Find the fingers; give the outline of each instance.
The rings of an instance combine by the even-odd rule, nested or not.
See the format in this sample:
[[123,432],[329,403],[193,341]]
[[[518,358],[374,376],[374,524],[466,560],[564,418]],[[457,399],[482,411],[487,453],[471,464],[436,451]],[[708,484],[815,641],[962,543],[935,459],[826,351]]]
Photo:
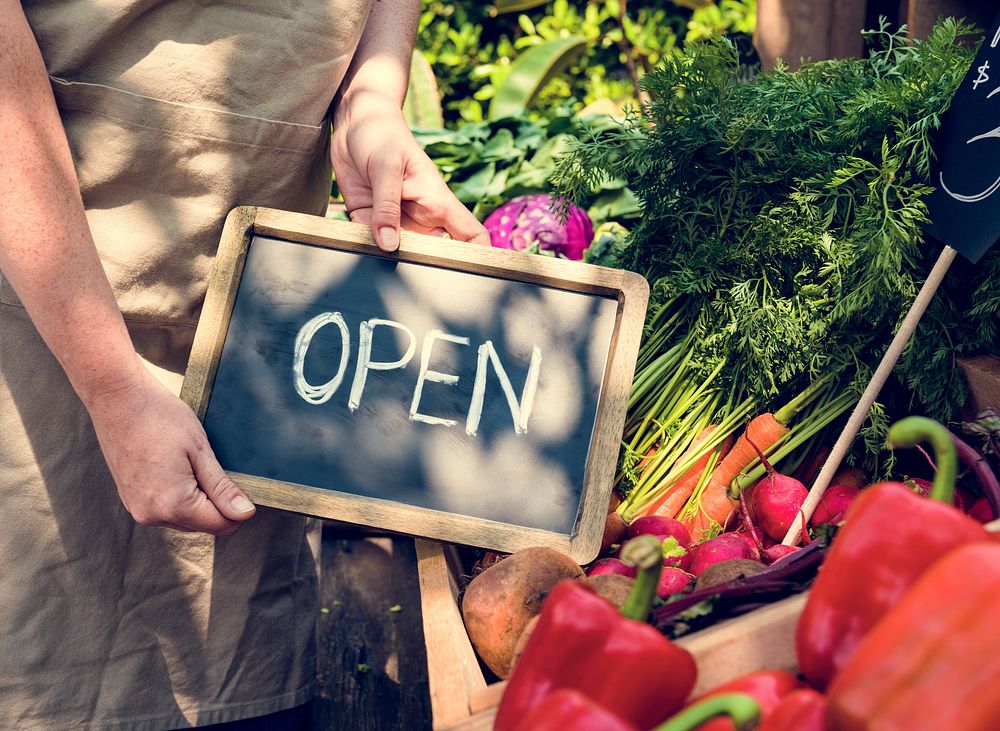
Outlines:
[[247,520],[253,516],[256,509],[254,505],[227,475],[207,444],[192,452],[189,456],[194,475],[199,487],[210,503],[224,518],[238,523]]
[[399,234],[401,214],[401,205],[403,178],[403,162],[397,155],[388,159],[384,158],[378,168],[377,174],[372,175],[372,199],[371,224],[375,240],[378,246],[385,251],[395,251],[399,245]]

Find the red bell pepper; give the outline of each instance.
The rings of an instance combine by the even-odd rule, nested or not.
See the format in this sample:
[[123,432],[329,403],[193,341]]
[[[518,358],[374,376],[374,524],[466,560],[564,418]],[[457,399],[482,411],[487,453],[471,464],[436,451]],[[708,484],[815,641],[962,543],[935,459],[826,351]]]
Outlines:
[[794,691],[785,696],[778,705],[768,716],[764,718],[757,731],[825,731],[825,723],[824,719],[827,707],[827,698],[811,688],[803,688]]
[[[700,697],[699,700],[725,693],[745,693],[759,704],[763,720],[767,719],[769,715],[787,694],[803,687],[803,683],[792,673],[782,670],[762,670],[739,677],[719,686]],[[734,725],[730,719],[719,717],[697,727],[697,731],[733,731]]]
[[[549,695],[527,715],[517,727],[516,731],[641,731],[595,703],[578,691],[564,688]],[[755,727],[761,710],[752,698],[744,694],[724,694],[707,699],[686,709],[657,727],[652,731],[693,731],[702,729],[704,720],[725,716],[727,721],[739,731]]]
[[923,417],[910,417],[895,424],[888,433],[891,446],[912,446],[922,439],[929,439],[936,452],[937,472],[930,500],[919,496],[900,483],[884,483],[865,489],[848,511],[845,524],[834,541],[815,582],[796,630],[796,649],[800,670],[812,686],[824,690],[864,637],[927,568],[945,553],[963,544],[987,538],[984,527],[952,506],[957,457],[950,435],[941,425]]
[[692,655],[644,622],[655,594],[662,558],[660,543],[654,536],[638,536],[623,548],[623,560],[637,565],[639,570],[634,587],[621,614],[613,605],[578,582],[566,581],[556,586],[545,599],[537,626],[530,637],[505,689],[495,721],[494,731],[510,731],[551,693],[563,688],[575,689],[600,706],[641,730],[650,729],[679,709],[693,687],[697,668]]
[[1000,545],[993,541],[959,546],[929,568],[903,597],[868,634],[835,679],[830,689],[827,722],[830,731],[996,731],[1000,726],[1000,633],[996,628],[1000,612]]
[[516,727],[518,731],[636,731],[635,727],[599,705],[577,690],[570,688],[563,688],[546,696]]

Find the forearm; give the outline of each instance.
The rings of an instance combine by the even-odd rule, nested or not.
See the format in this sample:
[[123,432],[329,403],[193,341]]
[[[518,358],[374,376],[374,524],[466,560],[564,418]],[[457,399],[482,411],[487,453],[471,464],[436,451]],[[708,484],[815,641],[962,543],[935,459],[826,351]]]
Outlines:
[[18,2],[0,0],[0,270],[11,283],[41,334],[85,402],[131,384],[141,368],[93,242],[84,213],[69,147],[60,121],[41,56]]
[[419,17],[420,7],[419,0],[376,0],[373,4],[358,47],[338,95],[340,103],[349,103],[354,99],[370,94],[384,97],[401,107],[406,92],[411,58]]

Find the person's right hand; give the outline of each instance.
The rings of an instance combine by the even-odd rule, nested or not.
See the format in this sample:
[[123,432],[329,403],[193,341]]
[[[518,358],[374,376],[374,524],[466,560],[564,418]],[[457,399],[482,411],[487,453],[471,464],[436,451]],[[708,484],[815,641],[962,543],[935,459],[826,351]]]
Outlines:
[[142,367],[137,382],[91,401],[88,406],[98,439],[124,506],[136,521],[143,525],[168,527],[184,531],[199,531],[216,535],[232,535],[242,523],[254,515],[255,507],[225,473],[213,453],[201,424],[188,405],[181,401]]

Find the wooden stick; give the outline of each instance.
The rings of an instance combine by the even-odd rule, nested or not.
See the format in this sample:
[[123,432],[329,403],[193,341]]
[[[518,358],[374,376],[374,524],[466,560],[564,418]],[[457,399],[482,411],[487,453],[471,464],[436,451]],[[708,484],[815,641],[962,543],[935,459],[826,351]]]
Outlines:
[[795,521],[786,534],[783,541],[783,545],[795,545],[800,541],[802,526],[808,522],[828,486],[868,415],[870,410],[946,274],[957,254],[956,249],[946,246],[914,301],[833,448],[815,481],[802,507],[803,519]]

